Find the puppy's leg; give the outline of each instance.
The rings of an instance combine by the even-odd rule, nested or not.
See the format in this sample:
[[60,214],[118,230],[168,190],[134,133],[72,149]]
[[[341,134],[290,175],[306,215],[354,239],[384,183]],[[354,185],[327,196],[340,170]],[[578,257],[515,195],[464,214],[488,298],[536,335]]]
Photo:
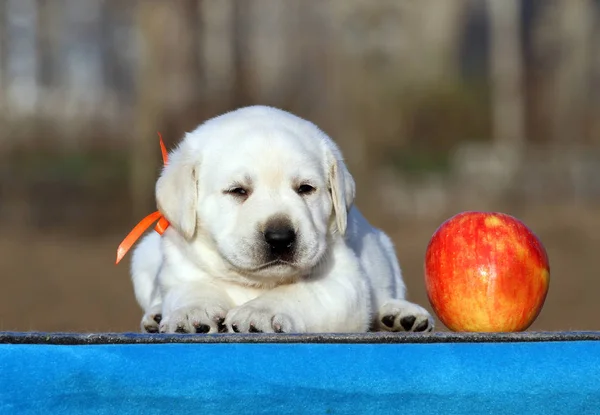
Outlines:
[[159,333],[159,325],[162,319],[162,296],[157,283],[155,290],[152,295],[151,301],[149,305],[145,310],[144,314],[141,321],[141,331],[147,333]]
[[[375,329],[394,332],[401,331],[428,332],[434,330],[434,321],[429,312],[422,307],[414,303],[405,300],[406,289],[399,263],[391,240],[385,233],[377,231],[381,251],[384,255],[386,260],[379,263],[387,263],[388,267],[377,269],[370,269],[370,278],[381,278],[386,274],[390,275],[390,280],[392,284],[381,283],[383,281],[374,281],[377,286],[388,286],[388,290],[376,290],[381,305],[376,316]],[[389,269],[389,274],[384,271]]]
[[379,330],[398,332],[399,331],[428,332],[434,330],[434,321],[429,312],[422,307],[418,305],[405,300],[397,299],[391,299],[384,303],[380,308],[377,321]]
[[162,300],[158,280],[158,276],[163,260],[163,255],[160,243],[160,235],[154,232],[145,236],[140,242],[133,252],[131,266],[131,276],[135,295],[139,305],[145,311],[141,321],[141,331],[148,333],[157,333],[159,324],[161,319],[161,304]]
[[225,331],[224,321],[228,311],[232,306],[230,298],[221,290],[213,284],[200,282],[179,284],[170,289],[165,293],[162,309],[162,319],[159,325],[159,332],[164,333],[213,333]]

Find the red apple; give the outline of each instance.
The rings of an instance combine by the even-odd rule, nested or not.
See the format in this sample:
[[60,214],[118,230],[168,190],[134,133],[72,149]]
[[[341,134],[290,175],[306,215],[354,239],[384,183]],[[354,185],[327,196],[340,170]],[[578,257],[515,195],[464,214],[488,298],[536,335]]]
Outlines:
[[501,332],[523,331],[531,325],[541,310],[548,291],[550,275],[548,256],[540,240],[528,227],[516,218],[502,213],[482,212],[463,212],[448,219],[434,233],[427,247],[425,262],[425,279],[428,296],[434,310],[442,323],[452,331]]

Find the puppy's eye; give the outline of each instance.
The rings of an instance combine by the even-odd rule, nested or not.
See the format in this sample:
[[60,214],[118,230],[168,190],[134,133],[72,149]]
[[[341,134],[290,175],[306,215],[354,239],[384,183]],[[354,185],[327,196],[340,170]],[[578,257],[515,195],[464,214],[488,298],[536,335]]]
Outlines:
[[248,191],[244,188],[240,187],[236,187],[226,191],[226,193],[236,196],[239,196],[244,197],[248,195]]
[[299,186],[297,190],[296,190],[298,194],[303,195],[307,195],[313,193],[316,189],[313,187],[307,184],[302,184],[304,185]]

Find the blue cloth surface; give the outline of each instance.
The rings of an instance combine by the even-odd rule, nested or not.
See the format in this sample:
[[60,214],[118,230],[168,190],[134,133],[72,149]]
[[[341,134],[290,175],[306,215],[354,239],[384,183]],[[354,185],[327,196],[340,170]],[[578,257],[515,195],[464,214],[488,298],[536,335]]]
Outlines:
[[543,342],[395,344],[148,344],[59,345],[37,344],[0,344],[0,413],[15,414],[237,414],[420,414],[600,414],[600,341]]

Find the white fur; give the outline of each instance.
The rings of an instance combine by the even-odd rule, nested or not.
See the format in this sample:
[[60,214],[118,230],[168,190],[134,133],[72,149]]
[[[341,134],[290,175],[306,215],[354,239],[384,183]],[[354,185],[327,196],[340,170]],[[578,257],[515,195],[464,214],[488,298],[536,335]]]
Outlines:
[[[222,322],[231,331],[248,332],[251,326],[262,332],[364,332],[370,329],[397,330],[432,330],[434,321],[426,310],[405,300],[405,287],[392,243],[383,232],[372,227],[354,206],[354,182],[335,143],[313,124],[289,113],[271,107],[255,106],[240,109],[209,120],[185,137],[173,152],[156,185],[157,205],[171,224],[162,237],[153,231],[143,238],[134,251],[131,269],[136,298],[145,312],[141,329],[154,331],[170,332],[216,332]],[[265,246],[263,231],[266,223],[275,216],[288,217],[297,235],[297,251],[293,261],[266,265],[263,253]],[[295,192],[301,184],[309,184],[316,189],[313,193],[301,195]],[[249,190],[246,198],[226,193],[237,186]],[[403,329],[400,319],[409,317],[409,325]],[[387,315],[388,325],[380,322]]]

